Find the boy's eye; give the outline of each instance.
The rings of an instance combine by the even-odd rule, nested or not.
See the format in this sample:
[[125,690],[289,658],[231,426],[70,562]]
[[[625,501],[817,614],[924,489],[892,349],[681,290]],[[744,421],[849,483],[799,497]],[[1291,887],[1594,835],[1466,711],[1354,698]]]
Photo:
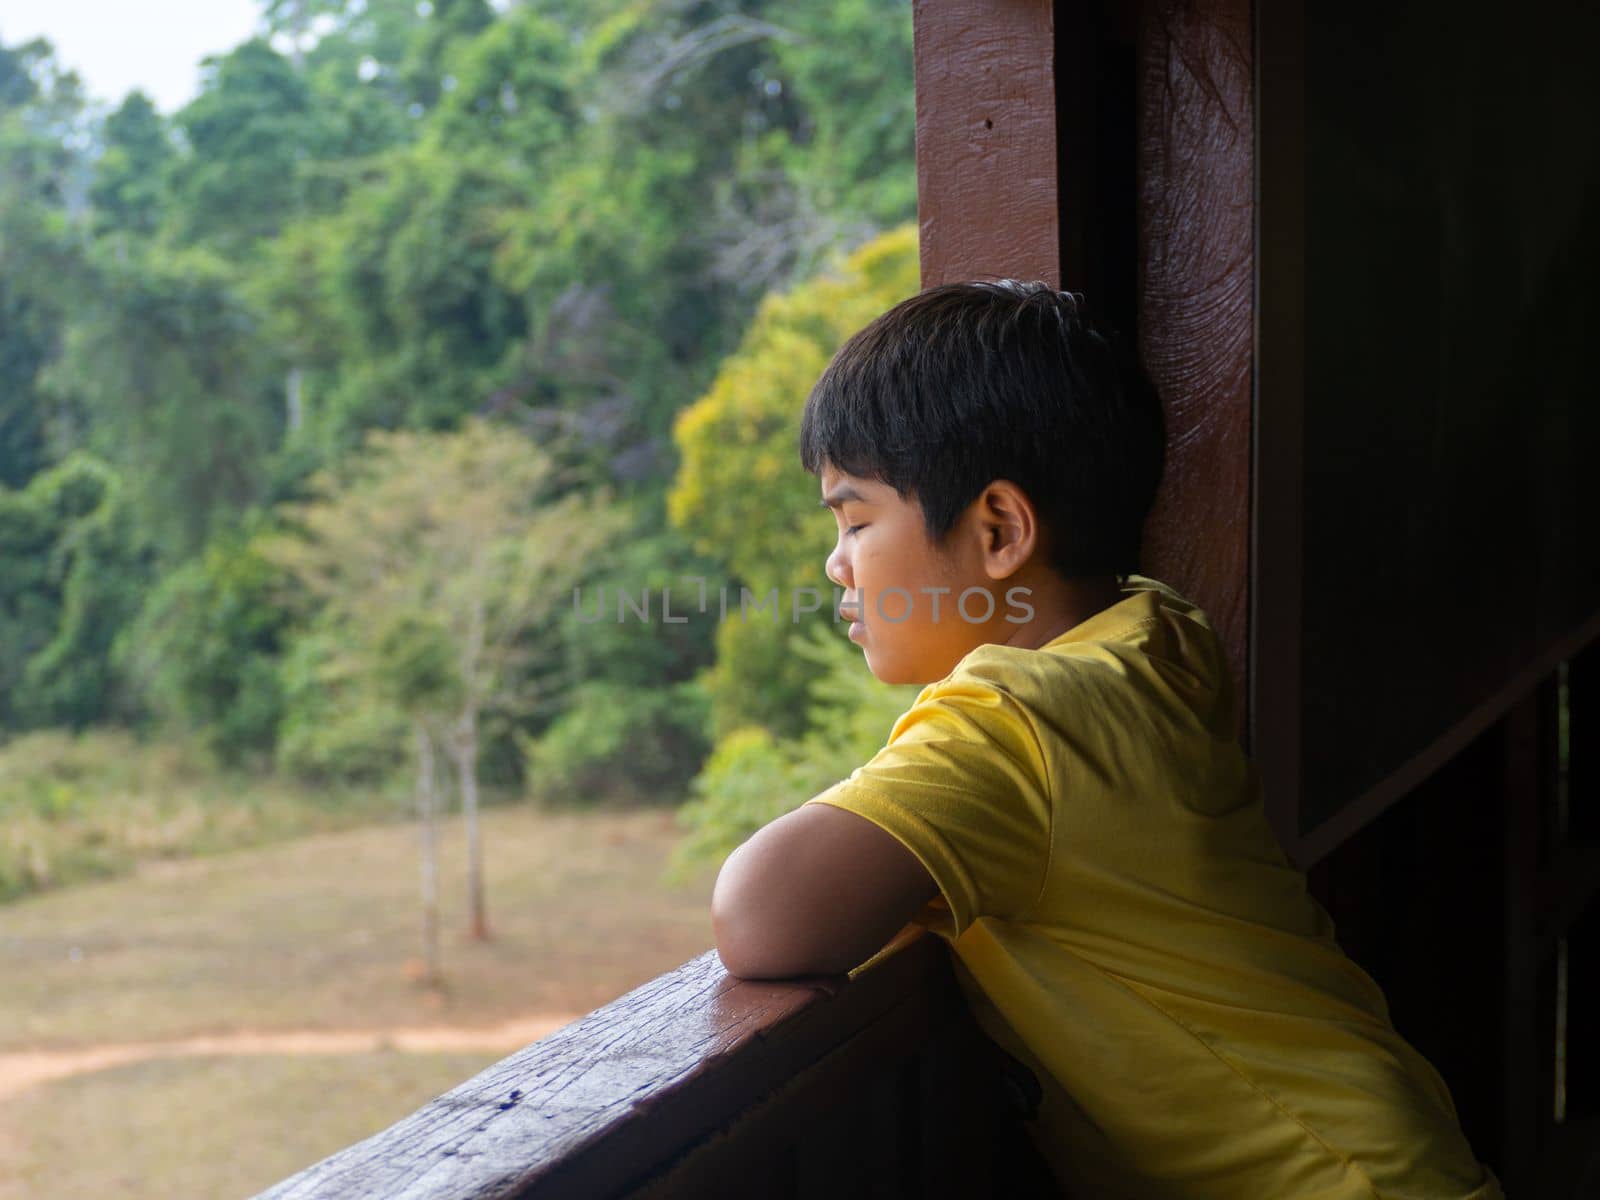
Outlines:
[[865,526],[863,525],[853,525],[847,527],[845,531],[847,535],[855,533]]

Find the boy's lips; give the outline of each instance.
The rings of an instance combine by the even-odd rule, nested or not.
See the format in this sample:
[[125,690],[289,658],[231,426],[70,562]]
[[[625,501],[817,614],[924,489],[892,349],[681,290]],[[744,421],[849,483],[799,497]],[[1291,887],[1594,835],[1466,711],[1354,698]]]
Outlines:
[[837,610],[840,617],[851,622],[847,630],[847,637],[854,641],[860,635],[864,634],[866,628],[863,621],[859,604],[841,603]]

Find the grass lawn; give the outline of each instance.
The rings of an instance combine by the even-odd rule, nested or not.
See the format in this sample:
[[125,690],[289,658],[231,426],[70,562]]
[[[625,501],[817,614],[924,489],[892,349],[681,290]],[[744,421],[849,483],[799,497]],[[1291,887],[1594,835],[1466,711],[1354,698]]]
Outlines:
[[[476,1027],[543,1013],[584,1013],[711,947],[709,902],[715,866],[674,888],[660,878],[679,833],[668,810],[542,813],[520,806],[483,815],[492,942],[477,945],[464,938],[464,850],[459,819],[444,821],[441,878],[445,994],[427,994],[410,981],[418,946],[418,866],[414,829],[407,824],[348,831],[184,861],[147,864],[131,877],[44,893],[0,908],[0,1053],[75,1048],[246,1031],[368,1029],[423,1026]],[[499,1058],[502,1053],[438,1054],[386,1052],[336,1057],[219,1057],[150,1061],[39,1085],[0,1105],[0,1182],[0,1197],[83,1195],[145,1197],[246,1195],[403,1115]]]

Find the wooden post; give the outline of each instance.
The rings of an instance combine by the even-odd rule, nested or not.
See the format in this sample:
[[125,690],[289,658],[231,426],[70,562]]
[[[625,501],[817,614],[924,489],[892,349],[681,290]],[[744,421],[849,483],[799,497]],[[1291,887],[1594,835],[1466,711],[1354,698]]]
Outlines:
[[1048,0],[1012,0],[998,4],[975,0],[916,0],[913,7],[916,97],[916,146],[922,282],[926,286],[978,278],[1038,278],[1063,287],[1055,95],[1057,91],[1054,38],[1057,5]]
[[1254,293],[1253,88],[1249,0],[1099,5],[1077,0],[919,0],[915,5],[917,148],[923,285],[968,279],[1020,277],[1085,294],[1090,312],[1136,342],[1141,359],[1167,406],[1170,444],[1166,478],[1146,533],[1145,570],[1189,595],[1213,617],[1228,651],[1241,718],[1246,700]]

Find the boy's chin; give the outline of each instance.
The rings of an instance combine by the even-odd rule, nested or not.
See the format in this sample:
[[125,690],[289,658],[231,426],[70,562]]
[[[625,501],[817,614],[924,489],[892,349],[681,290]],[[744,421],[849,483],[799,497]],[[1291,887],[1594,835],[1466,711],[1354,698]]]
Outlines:
[[879,682],[892,685],[905,684],[923,685],[939,678],[937,674],[930,675],[926,670],[916,669],[913,665],[891,659],[885,661],[881,655],[875,655],[871,648],[864,651],[867,668]]

